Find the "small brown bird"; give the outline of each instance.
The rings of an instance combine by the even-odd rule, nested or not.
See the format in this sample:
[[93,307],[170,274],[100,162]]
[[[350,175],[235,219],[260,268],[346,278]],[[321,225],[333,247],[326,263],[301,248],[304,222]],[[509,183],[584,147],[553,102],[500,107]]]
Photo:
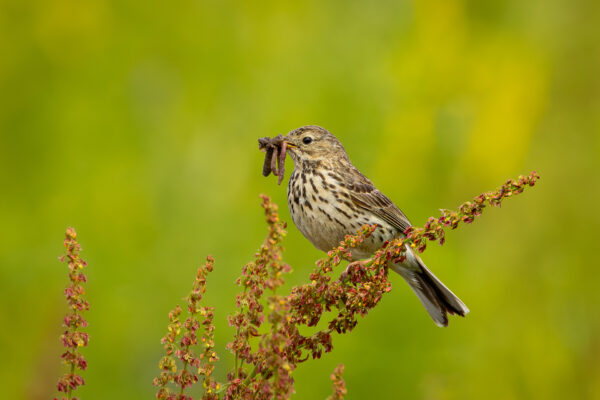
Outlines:
[[[288,204],[293,221],[306,238],[317,248],[323,251],[329,251],[338,245],[347,234],[354,234],[364,225],[379,225],[373,235],[352,251],[352,259],[359,260],[370,257],[374,253],[387,241],[404,235],[404,230],[412,225],[400,209],[374,186],[372,182],[354,167],[340,141],[332,134],[322,127],[310,125],[293,130],[283,139],[295,166],[288,183]],[[470,311],[425,265],[418,255],[407,245],[406,259],[401,263],[393,263],[389,267],[402,276],[423,304],[431,317],[438,326],[448,326],[447,313],[464,316]]]

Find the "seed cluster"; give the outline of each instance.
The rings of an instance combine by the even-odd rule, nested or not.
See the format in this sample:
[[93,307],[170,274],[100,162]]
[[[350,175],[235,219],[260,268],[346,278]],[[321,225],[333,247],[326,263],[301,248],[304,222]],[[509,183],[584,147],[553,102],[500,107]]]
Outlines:
[[[442,217],[430,218],[424,228],[410,228],[405,231],[407,237],[388,241],[364,263],[355,263],[337,279],[333,271],[344,260],[352,260],[352,251],[380,230],[377,225],[365,225],[354,235],[347,235],[342,242],[318,262],[307,283],[294,287],[288,295],[277,294],[277,290],[284,284],[283,274],[291,272],[290,266],[284,263],[282,242],[285,235],[285,223],[280,220],[277,206],[262,194],[262,203],[268,227],[267,237],[251,262],[245,265],[237,282],[242,290],[236,297],[237,311],[228,317],[229,324],[235,329],[233,340],[226,346],[235,356],[234,368],[227,374],[227,380],[223,385],[209,377],[218,358],[213,349],[212,334],[212,309],[202,308],[196,304],[204,292],[205,274],[199,272],[194,290],[189,311],[204,309],[208,319],[201,323],[208,332],[201,341],[206,359],[203,364],[193,352],[193,346],[200,344],[196,339],[197,322],[187,320],[183,326],[185,332],[182,339],[177,340],[183,328],[179,320],[180,308],[170,315],[169,332],[163,341],[168,356],[160,363],[161,374],[154,383],[161,387],[157,395],[158,399],[187,400],[191,398],[183,392],[199,379],[195,376],[205,374],[203,399],[246,400],[288,400],[294,392],[294,380],[292,374],[299,364],[320,357],[333,349],[333,336],[353,331],[357,324],[359,316],[365,317],[391,289],[387,266],[388,262],[401,262],[407,245],[419,251],[425,250],[427,240],[443,243],[445,228],[455,229],[461,222],[470,223],[481,214],[487,204],[498,206],[504,198],[521,193],[526,187],[535,185],[539,176],[534,171],[528,176],[508,181],[496,191],[485,193],[460,206],[458,211],[443,210]],[[338,366],[332,376],[334,392],[330,399],[342,400],[347,390],[341,377],[342,367]],[[200,367],[197,372],[177,373],[177,365]],[[179,393],[165,391],[165,385],[174,381],[180,388]],[[207,266],[206,271],[212,270],[212,261]]]
[[[332,336],[349,332],[358,324],[358,316],[366,316],[392,288],[387,276],[387,262],[401,262],[407,245],[420,252],[425,250],[427,241],[445,242],[445,228],[455,229],[461,222],[470,223],[481,214],[487,205],[499,206],[504,199],[521,193],[527,186],[534,186],[540,177],[536,172],[509,181],[495,191],[485,193],[461,205],[457,211],[443,210],[441,217],[429,219],[423,228],[410,227],[405,230],[406,237],[387,241],[366,262],[353,264],[336,280],[332,271],[344,260],[352,260],[352,252],[381,229],[376,225],[365,225],[354,235],[348,235],[316,265],[307,283],[294,287],[288,295],[277,294],[277,290],[284,284],[283,274],[291,272],[290,266],[284,263],[282,242],[286,234],[285,223],[280,220],[277,206],[265,195],[261,196],[269,233],[252,262],[245,265],[237,282],[242,290],[236,297],[237,311],[227,319],[235,329],[234,338],[226,347],[235,355],[234,368],[228,373],[225,385],[218,382],[211,376],[219,358],[214,350],[214,308],[199,305],[206,291],[206,277],[213,269],[214,260],[208,256],[206,264],[199,268],[185,310],[178,306],[169,314],[168,332],[162,340],[166,354],[159,362],[160,374],[153,382],[158,387],[157,398],[167,400],[191,400],[192,396],[185,392],[202,379],[204,400],[267,399],[288,400],[294,392],[293,372],[301,362],[320,357],[333,349]],[[76,371],[87,369],[87,363],[79,350],[88,345],[87,322],[81,315],[90,308],[82,285],[88,281],[82,270],[88,264],[79,256],[80,248],[74,228],[68,228],[64,242],[66,253],[59,260],[68,262],[70,283],[64,291],[71,312],[64,318],[65,331],[61,338],[66,351],[61,357],[70,369],[57,383],[58,391],[65,394],[60,400],[74,400],[73,391],[85,383]],[[342,377],[343,365],[338,365],[331,376],[334,392],[328,399],[342,400],[347,391]],[[182,323],[183,312],[189,315]]]
[[[215,400],[219,398],[217,394],[221,386],[211,377],[215,364],[219,359],[214,350],[214,340],[213,307],[200,306],[200,302],[206,291],[206,276],[213,271],[214,259],[209,255],[205,264],[198,269],[196,278],[191,292],[187,298],[187,312],[188,316],[182,324],[181,319],[183,311],[179,305],[169,313],[168,333],[161,339],[166,353],[159,363],[160,375],[154,379],[153,384],[159,387],[156,398],[160,400],[192,400],[192,396],[186,395],[185,390],[190,387],[202,377],[204,390],[203,400]],[[177,386],[178,390],[169,389],[169,384]],[[179,370],[177,360],[183,367]],[[195,346],[200,346],[200,350],[195,350]]]
[[84,371],[87,367],[87,362],[79,350],[88,345],[89,338],[87,333],[82,330],[88,325],[82,314],[89,309],[89,304],[85,298],[85,291],[83,284],[87,282],[87,277],[81,270],[88,265],[80,256],[81,247],[77,240],[77,234],[75,230],[69,227],[66,232],[64,243],[67,253],[60,257],[60,262],[68,262],[70,284],[65,288],[64,293],[71,312],[65,316],[63,325],[66,329],[61,336],[61,341],[66,350],[61,356],[69,371],[58,381],[57,386],[58,391],[64,393],[66,397],[62,396],[60,400],[75,399],[73,392],[80,386],[85,385],[85,380],[77,374],[78,370]]

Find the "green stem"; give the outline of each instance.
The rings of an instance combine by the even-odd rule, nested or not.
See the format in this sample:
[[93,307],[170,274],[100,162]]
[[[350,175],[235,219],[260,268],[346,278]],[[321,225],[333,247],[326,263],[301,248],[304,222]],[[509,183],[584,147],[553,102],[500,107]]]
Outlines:
[[[71,362],[70,376],[73,377],[75,370],[75,365],[72,363]],[[67,396],[68,399],[71,400],[72,398],[72,390],[71,386],[69,386]]]
[[[185,376],[186,370],[187,372],[188,362],[185,360],[183,360],[183,362],[184,366],[182,371],[181,374],[182,377]],[[184,393],[185,384],[184,383],[180,383],[181,386],[180,391],[180,395],[181,397]],[[187,346],[184,354],[187,354],[189,349],[189,346]]]
[[[71,361],[70,370],[70,376],[72,380],[75,373],[75,365],[73,361]],[[69,385],[67,396],[68,399],[71,400],[73,395],[72,393],[73,391],[72,387]],[[72,314],[73,315],[77,315],[77,313],[75,309],[73,309]],[[77,347],[73,349],[73,353],[74,355],[77,351]],[[73,332],[77,332],[77,328],[73,328]]]
[[236,349],[235,356],[235,364],[236,377],[239,378],[238,360],[238,352]]
[[[243,360],[239,368],[238,365],[239,354],[238,350],[236,350],[235,355],[235,366],[236,376],[238,379],[240,375],[240,371],[243,365]],[[239,327],[236,330],[236,337],[239,337],[240,332]],[[244,287],[243,293],[245,297],[247,291],[247,287]],[[242,312],[243,314],[243,309],[239,312]]]
[[250,383],[250,380],[256,376],[257,372],[257,367],[255,366],[251,373],[245,380],[243,384],[246,386]]

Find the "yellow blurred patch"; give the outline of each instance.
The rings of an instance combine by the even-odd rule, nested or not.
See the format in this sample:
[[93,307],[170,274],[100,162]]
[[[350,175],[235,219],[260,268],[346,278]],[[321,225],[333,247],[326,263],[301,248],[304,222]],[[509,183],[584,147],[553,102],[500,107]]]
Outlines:
[[533,134],[546,105],[547,75],[546,68],[535,50],[514,39],[503,37],[485,38],[472,54],[469,85],[475,100],[474,122],[471,130],[464,168],[478,174],[483,178],[497,180],[518,169],[528,152]]

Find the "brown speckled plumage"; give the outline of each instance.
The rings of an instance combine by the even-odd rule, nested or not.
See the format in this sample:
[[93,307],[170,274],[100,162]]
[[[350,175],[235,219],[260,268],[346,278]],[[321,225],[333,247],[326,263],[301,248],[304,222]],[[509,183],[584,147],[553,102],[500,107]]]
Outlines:
[[[407,217],[392,201],[376,188],[372,182],[353,166],[343,146],[337,138],[325,129],[318,126],[310,125],[293,130],[284,139],[288,153],[294,161],[295,168],[291,175],[288,186],[288,204],[293,221],[306,238],[320,250],[327,251],[335,247],[348,234],[354,234],[363,225],[377,224],[378,227],[374,234],[359,247],[353,250],[352,257],[357,260],[369,257],[388,240],[403,235],[404,230],[411,225]],[[391,269],[403,276],[417,295],[438,326],[447,326],[447,313],[456,314],[463,316],[470,310],[429,271],[423,262],[412,250],[408,249],[406,259],[403,263],[390,265]]]

